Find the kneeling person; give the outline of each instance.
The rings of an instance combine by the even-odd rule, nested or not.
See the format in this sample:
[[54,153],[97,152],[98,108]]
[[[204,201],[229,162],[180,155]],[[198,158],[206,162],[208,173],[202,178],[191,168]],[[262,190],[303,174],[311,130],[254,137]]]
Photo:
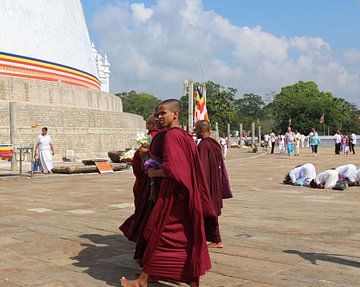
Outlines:
[[315,188],[322,188],[331,189],[335,187],[336,186],[339,179],[339,175],[338,171],[334,170],[326,170],[326,171],[319,173],[314,180],[311,181],[310,186],[310,187]]
[[285,184],[289,184],[305,186],[310,186],[310,182],[316,177],[316,170],[314,165],[310,163],[306,163],[308,164],[301,165],[296,167],[289,172],[285,178],[286,179],[282,182]]

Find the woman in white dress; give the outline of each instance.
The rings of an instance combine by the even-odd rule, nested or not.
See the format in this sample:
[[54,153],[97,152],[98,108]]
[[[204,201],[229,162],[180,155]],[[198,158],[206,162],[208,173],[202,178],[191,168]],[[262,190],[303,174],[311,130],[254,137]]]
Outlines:
[[54,156],[54,150],[52,142],[52,138],[48,135],[48,129],[45,127],[43,127],[40,135],[38,136],[37,141],[35,148],[35,159],[41,160],[40,161],[40,163],[43,173],[52,173],[53,165],[52,156]]

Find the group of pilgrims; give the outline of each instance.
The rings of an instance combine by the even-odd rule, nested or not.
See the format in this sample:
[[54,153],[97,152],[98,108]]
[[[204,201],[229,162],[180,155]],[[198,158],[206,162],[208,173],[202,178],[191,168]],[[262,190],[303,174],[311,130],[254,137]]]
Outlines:
[[133,161],[133,172],[136,178],[133,188],[135,207],[134,213],[119,228],[127,238],[136,244],[134,256],[142,268],[142,272],[136,280],[130,280],[122,276],[120,282],[122,287],[147,287],[149,280],[168,280],[186,283],[192,287],[199,286],[200,282],[200,276],[211,268],[211,263],[208,248],[223,248],[218,221],[223,205],[223,199],[232,197],[230,186],[221,147],[218,142],[211,137],[211,128],[209,122],[204,120],[196,123],[195,130],[196,136],[200,141],[197,146],[191,135],[179,127],[180,101],[172,99],[161,102],[155,109],[154,115],[147,120],[148,133],[152,138],[150,146],[142,146],[136,151]]
[[313,188],[343,190],[348,187],[360,185],[360,170],[353,164],[347,164],[336,167],[322,172],[318,174],[316,173],[316,169],[314,165],[310,163],[308,163],[301,165],[297,166],[290,171],[285,177],[284,184],[288,184]]

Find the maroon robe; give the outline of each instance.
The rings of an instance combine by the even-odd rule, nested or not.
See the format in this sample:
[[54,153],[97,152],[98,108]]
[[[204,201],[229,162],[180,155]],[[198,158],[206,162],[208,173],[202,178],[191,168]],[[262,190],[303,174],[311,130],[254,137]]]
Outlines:
[[[143,219],[145,214],[144,213],[146,209],[145,207],[147,203],[149,195],[150,183],[150,179],[148,178],[143,166],[143,158],[141,157],[139,149],[135,152],[132,163],[133,173],[135,176],[135,182],[133,188],[135,210],[133,215],[126,219],[122,225],[119,228],[127,238],[131,241],[136,242],[139,236],[143,232],[140,228]],[[149,149],[151,150],[151,146],[157,145],[155,138],[159,131],[158,129],[153,129],[148,132],[148,135],[152,135],[153,139]],[[155,143],[153,143],[155,139]]]
[[199,281],[199,277],[211,268],[210,258],[207,248],[204,227],[203,216],[215,216],[208,190],[204,184],[205,180],[202,172],[196,147],[192,137],[179,128],[173,128],[168,131],[164,138],[163,167],[166,177],[161,178],[158,197],[154,207],[149,217],[143,234],[147,244],[143,259],[143,269],[152,279],[168,279],[188,283],[192,281]]
[[218,218],[221,214],[221,210],[223,206],[223,198],[228,198],[232,197],[231,191],[227,174],[223,159],[222,149],[219,143],[212,138],[208,137],[201,140],[198,146],[199,155],[201,163],[210,192],[213,206],[217,216],[216,218],[205,218],[205,227],[206,239],[211,242],[220,243],[221,239],[219,227]]

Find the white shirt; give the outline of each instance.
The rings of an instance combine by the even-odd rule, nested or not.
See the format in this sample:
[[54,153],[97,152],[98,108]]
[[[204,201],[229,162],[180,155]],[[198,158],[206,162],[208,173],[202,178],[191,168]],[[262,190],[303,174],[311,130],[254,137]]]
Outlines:
[[265,134],[264,137],[264,141],[267,141],[265,142],[269,141],[269,137],[271,137],[267,134]]
[[271,142],[275,142],[276,141],[276,137],[275,133],[272,132],[270,135],[270,138]]
[[305,179],[304,182],[304,186],[309,185],[312,180],[315,179],[316,175],[316,170],[314,165],[310,163],[308,163],[301,166],[295,168],[290,171],[289,174],[291,180],[294,185],[298,179]]
[[358,185],[360,182],[360,169],[359,169],[352,174],[352,178],[354,179],[353,182],[356,182]]
[[40,134],[37,139],[37,143],[39,146],[39,150],[49,150],[51,149],[50,145],[52,144],[52,139],[48,134],[44,136],[43,136]]
[[352,143],[355,145],[357,142],[357,138],[355,133],[352,133],[351,137],[352,139]]
[[335,134],[334,137],[334,139],[337,144],[340,143],[341,143],[341,135],[339,134]]
[[337,170],[327,170],[323,172],[318,174],[315,179],[315,183],[317,184],[321,184],[325,186],[325,188],[333,188],[336,184],[339,178],[339,174]]
[[221,137],[220,136],[219,141],[220,145],[225,146],[227,146],[227,143],[225,138]]
[[356,171],[357,169],[355,165],[351,164],[346,164],[348,165],[343,165],[336,168],[335,170],[337,170],[339,174],[339,177],[348,178],[349,178],[350,181],[354,181],[352,177],[352,176]]

